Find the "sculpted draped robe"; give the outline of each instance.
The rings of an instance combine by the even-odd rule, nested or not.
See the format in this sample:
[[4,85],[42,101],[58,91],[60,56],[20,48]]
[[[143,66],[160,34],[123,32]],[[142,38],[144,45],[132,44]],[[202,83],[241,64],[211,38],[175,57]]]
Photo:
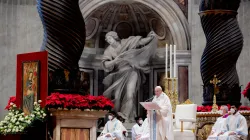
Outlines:
[[172,108],[171,103],[169,98],[166,94],[162,92],[159,97],[157,97],[155,96],[152,102],[157,103],[161,108],[161,110],[156,111],[156,132],[157,140],[174,140],[173,131],[173,125]]
[[[218,140],[247,140],[248,133],[248,129],[246,120],[244,116],[243,116],[238,112],[234,115],[230,115],[227,117],[223,126],[222,132],[224,132],[224,134],[219,136],[214,139]],[[235,135],[227,135],[231,132],[233,132],[237,134]]]
[[[149,60],[154,56],[157,45],[157,39],[155,36],[144,38],[140,36],[132,36],[127,39],[122,39],[119,46],[115,47],[111,46],[112,45],[108,46],[103,55],[102,68],[110,74],[103,80],[103,83],[107,88],[103,95],[114,100],[115,106],[114,110],[117,112],[121,112],[128,120],[133,120],[136,115],[136,109],[135,105],[136,101],[136,94],[140,88],[141,84],[145,81],[145,77],[144,73],[149,73],[150,71]],[[120,63],[110,66],[105,65],[105,62],[114,60],[116,58]]]
[[[102,132],[100,137],[97,138],[97,140],[114,140],[112,139],[116,138],[116,140],[124,140],[124,137],[123,132],[127,132],[126,128],[123,126],[122,121],[121,123],[118,119],[114,118],[113,120],[110,120],[106,123],[104,128]],[[106,137],[107,134],[109,134],[112,136],[110,137]]]

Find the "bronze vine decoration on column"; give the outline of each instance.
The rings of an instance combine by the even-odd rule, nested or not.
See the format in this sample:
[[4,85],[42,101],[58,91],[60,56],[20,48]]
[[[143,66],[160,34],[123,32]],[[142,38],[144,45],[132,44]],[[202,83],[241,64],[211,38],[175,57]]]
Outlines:
[[203,97],[203,105],[212,104],[213,94],[213,87],[210,83],[210,79],[216,74],[218,78],[222,82],[218,85],[220,88],[220,93],[216,95],[218,104],[225,104],[234,102],[235,103],[240,104],[240,100],[241,96],[240,91],[239,80],[238,75],[236,69],[236,63],[241,52],[243,45],[243,36],[238,24],[237,17],[237,11],[240,4],[240,0],[201,0],[200,7],[200,15],[202,27],[204,31],[206,38],[207,43],[201,58],[201,67],[200,65],[201,75],[204,84]]

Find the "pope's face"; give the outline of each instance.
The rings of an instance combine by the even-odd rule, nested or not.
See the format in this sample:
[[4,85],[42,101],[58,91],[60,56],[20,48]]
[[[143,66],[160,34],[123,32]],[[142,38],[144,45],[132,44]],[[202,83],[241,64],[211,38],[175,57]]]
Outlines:
[[162,90],[158,88],[155,88],[155,94],[158,98],[162,92]]
[[113,37],[109,36],[107,36],[105,40],[110,44],[114,44],[115,40]]

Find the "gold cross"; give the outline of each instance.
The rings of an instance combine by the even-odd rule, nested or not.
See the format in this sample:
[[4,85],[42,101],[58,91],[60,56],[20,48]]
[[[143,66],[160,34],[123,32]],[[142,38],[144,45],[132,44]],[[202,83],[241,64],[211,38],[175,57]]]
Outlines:
[[221,80],[218,80],[216,75],[215,74],[212,80],[210,80],[210,83],[214,85],[214,92],[216,95],[218,91],[216,90],[218,89],[217,84],[221,82]]

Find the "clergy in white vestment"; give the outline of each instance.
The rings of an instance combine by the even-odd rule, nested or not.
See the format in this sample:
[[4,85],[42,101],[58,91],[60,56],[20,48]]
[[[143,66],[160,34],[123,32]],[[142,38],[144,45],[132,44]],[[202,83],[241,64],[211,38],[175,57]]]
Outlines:
[[248,129],[247,124],[245,117],[241,115],[238,111],[238,107],[240,107],[236,105],[232,105],[230,111],[230,115],[227,117],[223,126],[222,132],[220,133],[216,139],[217,140],[247,140],[248,133]]
[[145,119],[142,125],[142,134],[136,137],[136,140],[150,140],[150,131],[149,120],[149,115],[147,115],[148,118]]
[[143,118],[141,117],[136,117],[135,120],[136,120],[136,124],[132,127],[132,140],[136,140],[136,137],[140,136],[142,134],[142,130]]
[[228,107],[225,105],[223,105],[219,108],[221,109],[217,112],[221,115],[222,115],[221,117],[217,118],[217,120],[213,126],[210,134],[208,138],[206,139],[208,140],[212,140],[216,139],[218,134],[222,132],[225,121],[228,116]]
[[116,112],[112,111],[110,112],[109,112],[108,116],[109,120],[105,125],[103,131],[102,131],[100,136],[96,139],[99,140],[124,140],[124,135],[127,135],[127,131],[125,127],[123,126],[122,122],[119,121],[116,117],[117,117]]
[[156,132],[157,140],[174,140],[173,131],[173,123],[172,112],[172,108],[170,100],[168,96],[163,92],[161,87],[159,86],[158,85],[155,89],[155,96],[152,102],[157,103],[161,108],[161,110],[157,110],[156,113]]

